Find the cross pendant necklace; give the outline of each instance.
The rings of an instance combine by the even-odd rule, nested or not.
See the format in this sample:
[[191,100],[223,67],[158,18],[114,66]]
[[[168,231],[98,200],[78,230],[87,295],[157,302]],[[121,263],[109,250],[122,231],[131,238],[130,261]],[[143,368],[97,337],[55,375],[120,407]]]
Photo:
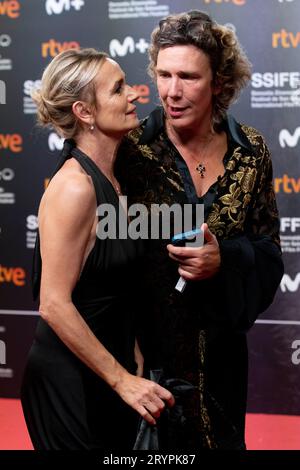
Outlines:
[[200,174],[201,178],[204,178],[206,170],[206,167],[201,163],[199,163],[196,168],[195,168],[198,173]]
[[[214,135],[212,132],[211,135],[208,139],[206,143],[203,147],[202,152],[202,162],[199,162],[195,168],[195,169],[199,174],[201,178],[203,178],[205,177],[206,169],[207,171],[204,161],[203,163],[203,158],[205,161],[205,159],[209,145],[210,145],[214,137]],[[194,159],[195,161],[195,158]]]

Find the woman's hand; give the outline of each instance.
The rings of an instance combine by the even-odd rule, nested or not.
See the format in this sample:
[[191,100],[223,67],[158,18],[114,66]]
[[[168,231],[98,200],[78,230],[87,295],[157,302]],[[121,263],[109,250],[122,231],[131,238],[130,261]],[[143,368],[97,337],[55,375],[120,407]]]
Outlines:
[[209,229],[206,223],[204,223],[201,228],[204,233],[204,239],[206,242],[202,247],[176,247],[170,244],[167,247],[170,257],[174,260],[179,263],[178,273],[186,280],[198,280],[210,278],[218,272],[220,268],[221,260],[219,246],[218,242],[216,238]]
[[138,412],[149,424],[156,425],[156,417],[158,419],[166,404],[171,407],[175,402],[173,395],[166,389],[154,382],[131,374],[124,370],[124,371],[121,377],[113,388],[125,402]]

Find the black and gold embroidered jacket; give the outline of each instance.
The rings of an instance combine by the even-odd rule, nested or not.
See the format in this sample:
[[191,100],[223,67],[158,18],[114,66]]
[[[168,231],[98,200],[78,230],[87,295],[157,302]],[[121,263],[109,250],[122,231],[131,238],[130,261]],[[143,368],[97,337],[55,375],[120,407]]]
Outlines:
[[224,120],[223,128],[227,135],[228,149],[224,158],[225,173],[211,187],[203,198],[198,198],[185,162],[165,133],[163,111],[158,107],[141,124],[139,128],[131,132],[120,147],[116,168],[123,190],[127,194],[129,203],[142,203],[150,209],[151,204],[203,203],[205,207],[205,220],[218,239],[221,255],[221,267],[219,273],[211,279],[187,283],[185,291],[181,294],[174,289],[178,276],[176,263],[169,258],[166,246],[169,240],[149,240],[141,276],[143,287],[141,314],[143,321],[141,340],[148,368],[162,367],[167,377],[175,377],[184,379],[196,385],[199,393],[186,405],[187,425],[178,437],[178,446],[194,448],[243,448],[247,390],[247,348],[245,332],[252,326],[257,318],[272,302],[283,273],[279,236],[279,221],[272,181],[272,165],[268,149],[263,138],[255,129],[238,123],[230,115]]

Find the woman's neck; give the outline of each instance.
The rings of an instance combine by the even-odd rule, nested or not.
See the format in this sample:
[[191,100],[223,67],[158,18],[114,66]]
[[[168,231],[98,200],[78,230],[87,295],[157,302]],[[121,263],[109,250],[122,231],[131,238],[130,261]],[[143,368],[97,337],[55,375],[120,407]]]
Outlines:
[[92,159],[99,168],[104,175],[110,179],[114,179],[114,165],[119,145],[120,145],[120,140],[115,139],[103,135],[99,135],[99,133],[95,132],[92,134],[90,133],[81,135],[76,138],[76,144],[78,148]]

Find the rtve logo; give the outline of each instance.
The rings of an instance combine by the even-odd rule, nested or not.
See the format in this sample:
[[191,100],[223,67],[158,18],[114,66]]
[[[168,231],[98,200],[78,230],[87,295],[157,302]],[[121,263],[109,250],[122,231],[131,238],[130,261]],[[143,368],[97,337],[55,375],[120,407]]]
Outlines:
[[45,7],[48,15],[57,14],[57,15],[63,13],[64,11],[68,11],[72,8],[77,11],[78,11],[84,6],[85,2],[84,0],[46,0]]
[[300,283],[300,273],[298,273],[293,280],[288,274],[284,274],[281,281],[280,286],[282,292],[285,293],[288,291],[289,292],[295,292],[299,289]]
[[288,194],[295,193],[299,193],[300,191],[300,178],[289,177],[287,174],[283,174],[282,178],[274,178],[274,187],[275,193],[278,193],[283,192]]
[[297,127],[294,132],[295,133],[291,133],[286,129],[282,129],[279,134],[279,142],[281,147],[284,148],[287,146],[290,147],[296,147],[299,141],[300,137],[300,127]]
[[18,153],[22,151],[22,146],[23,142],[22,138],[20,134],[0,134],[0,151],[3,150],[9,150],[14,153]]
[[0,1],[0,16],[2,16],[7,15],[9,18],[14,19],[19,17],[20,13],[20,5],[19,1],[15,0],[3,0],[5,1]]
[[146,52],[149,46],[149,45],[144,38],[140,38],[137,43],[131,36],[126,36],[122,44],[118,39],[112,39],[110,42],[109,49],[111,57],[121,56],[121,57],[125,56],[129,53],[131,54],[135,53],[136,49],[142,54]]
[[217,3],[215,4],[231,3],[237,6],[242,6],[246,4],[246,0],[204,0],[205,5],[206,4]]
[[0,284],[3,283],[11,283],[15,285],[16,286],[20,287],[25,285],[26,275],[26,273],[24,269],[20,267],[6,267],[2,265],[0,265]]
[[61,43],[52,39],[48,40],[50,41],[41,44],[41,51],[42,57],[54,57],[59,53],[66,50],[71,49],[78,49],[80,48],[80,44],[76,41],[65,42]]
[[294,349],[296,350],[292,353],[291,360],[294,365],[299,365],[300,363],[300,340],[294,340],[291,346],[292,349]]
[[272,48],[276,48],[280,46],[284,48],[291,48],[289,47],[297,48],[300,42],[300,31],[294,34],[293,32],[289,32],[282,28],[280,32],[274,32],[272,35]]
[[139,84],[141,85],[133,85],[132,87],[139,95],[139,97],[137,101],[142,104],[146,104],[149,103],[150,99],[150,89],[148,85],[144,84]]

